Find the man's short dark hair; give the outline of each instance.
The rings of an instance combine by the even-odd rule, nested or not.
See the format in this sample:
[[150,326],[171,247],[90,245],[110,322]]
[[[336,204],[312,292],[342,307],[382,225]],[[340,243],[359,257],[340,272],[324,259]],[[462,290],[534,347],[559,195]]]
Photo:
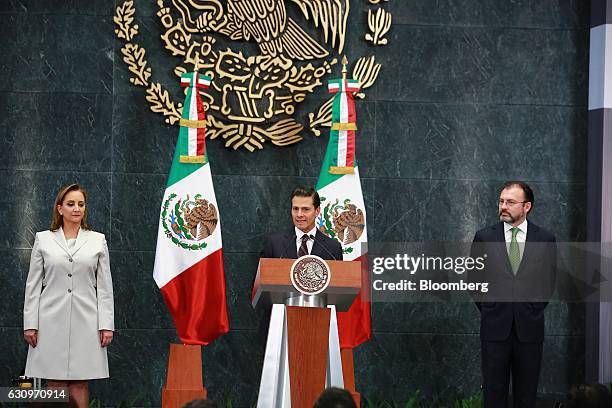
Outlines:
[[584,385],[575,386],[571,389],[568,400],[565,406],[568,408],[597,408],[612,407],[612,392],[605,386],[601,384],[582,384]]
[[293,190],[290,200],[292,201],[294,197],[311,197],[315,208],[319,208],[320,206],[320,198],[318,192],[313,188],[298,187]]
[[183,406],[182,408],[218,408],[218,406],[214,401],[203,399],[197,399],[191,401],[184,405]]
[[524,193],[525,199],[526,202],[530,202],[533,208],[534,204],[534,195],[533,191],[530,186],[526,183],[521,181],[507,181],[503,186],[500,191],[500,193],[504,190],[513,187],[518,187],[522,189]]
[[319,397],[315,403],[314,408],[356,408],[355,402],[352,396],[349,391],[339,388],[335,387],[331,387],[324,390]]

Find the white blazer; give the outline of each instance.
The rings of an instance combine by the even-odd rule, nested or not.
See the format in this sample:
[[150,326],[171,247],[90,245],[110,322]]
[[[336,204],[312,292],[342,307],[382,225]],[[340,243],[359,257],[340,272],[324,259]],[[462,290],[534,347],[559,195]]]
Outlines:
[[38,347],[29,347],[25,375],[33,377],[58,380],[82,380],[109,377],[106,348],[100,346],[99,329],[114,330],[114,314],[113,293],[108,250],[104,234],[80,229],[74,246],[69,250],[62,228],[57,231],[46,231],[37,233],[31,255],[30,267],[25,290],[24,313],[24,329],[38,329]]

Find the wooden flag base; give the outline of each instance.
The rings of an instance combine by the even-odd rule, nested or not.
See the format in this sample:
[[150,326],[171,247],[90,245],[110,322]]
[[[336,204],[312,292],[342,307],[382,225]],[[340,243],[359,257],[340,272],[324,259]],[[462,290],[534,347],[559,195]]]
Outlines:
[[179,408],[188,402],[197,399],[203,399],[207,398],[207,390],[203,387],[202,372],[202,363],[201,346],[196,345],[170,344],[167,374],[167,381],[162,390],[162,408]]
[[344,384],[344,388],[350,392],[354,400],[357,407],[360,408],[360,394],[356,390],[355,383],[354,366],[353,349],[348,348],[346,349],[341,349],[341,354]]

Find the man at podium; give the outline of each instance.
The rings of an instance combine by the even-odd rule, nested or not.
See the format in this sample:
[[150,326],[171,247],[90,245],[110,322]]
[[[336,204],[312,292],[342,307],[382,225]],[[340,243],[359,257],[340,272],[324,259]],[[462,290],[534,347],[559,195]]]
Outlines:
[[320,212],[320,197],[314,188],[297,187],[291,194],[291,214],[294,227],[291,231],[273,233],[268,239],[261,254],[261,258],[286,258],[295,259],[308,254],[315,255],[326,260],[343,260],[341,244],[335,240],[326,236],[316,228],[316,220]]
[[341,243],[316,230],[317,218],[320,212],[320,197],[314,188],[296,188],[291,195],[291,213],[294,227],[289,231],[272,234],[264,245],[252,293],[252,305],[256,308],[266,308],[271,305],[271,310],[257,408],[303,408],[312,406],[325,387],[344,387],[336,311],[345,311],[351,305],[361,286],[361,265],[357,262],[343,262]]

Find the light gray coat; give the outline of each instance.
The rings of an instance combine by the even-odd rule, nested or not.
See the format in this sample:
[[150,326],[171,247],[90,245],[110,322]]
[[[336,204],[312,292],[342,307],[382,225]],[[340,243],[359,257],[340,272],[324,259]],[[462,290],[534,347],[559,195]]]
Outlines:
[[55,232],[47,231],[37,233],[31,255],[30,267],[26,285],[24,307],[24,329],[38,329],[38,347],[29,347],[25,375],[32,377],[60,380],[83,380],[109,377],[106,348],[101,348],[99,330],[114,330],[114,316],[113,293],[108,250],[104,234],[80,229],[74,246],[69,250],[62,228]]

